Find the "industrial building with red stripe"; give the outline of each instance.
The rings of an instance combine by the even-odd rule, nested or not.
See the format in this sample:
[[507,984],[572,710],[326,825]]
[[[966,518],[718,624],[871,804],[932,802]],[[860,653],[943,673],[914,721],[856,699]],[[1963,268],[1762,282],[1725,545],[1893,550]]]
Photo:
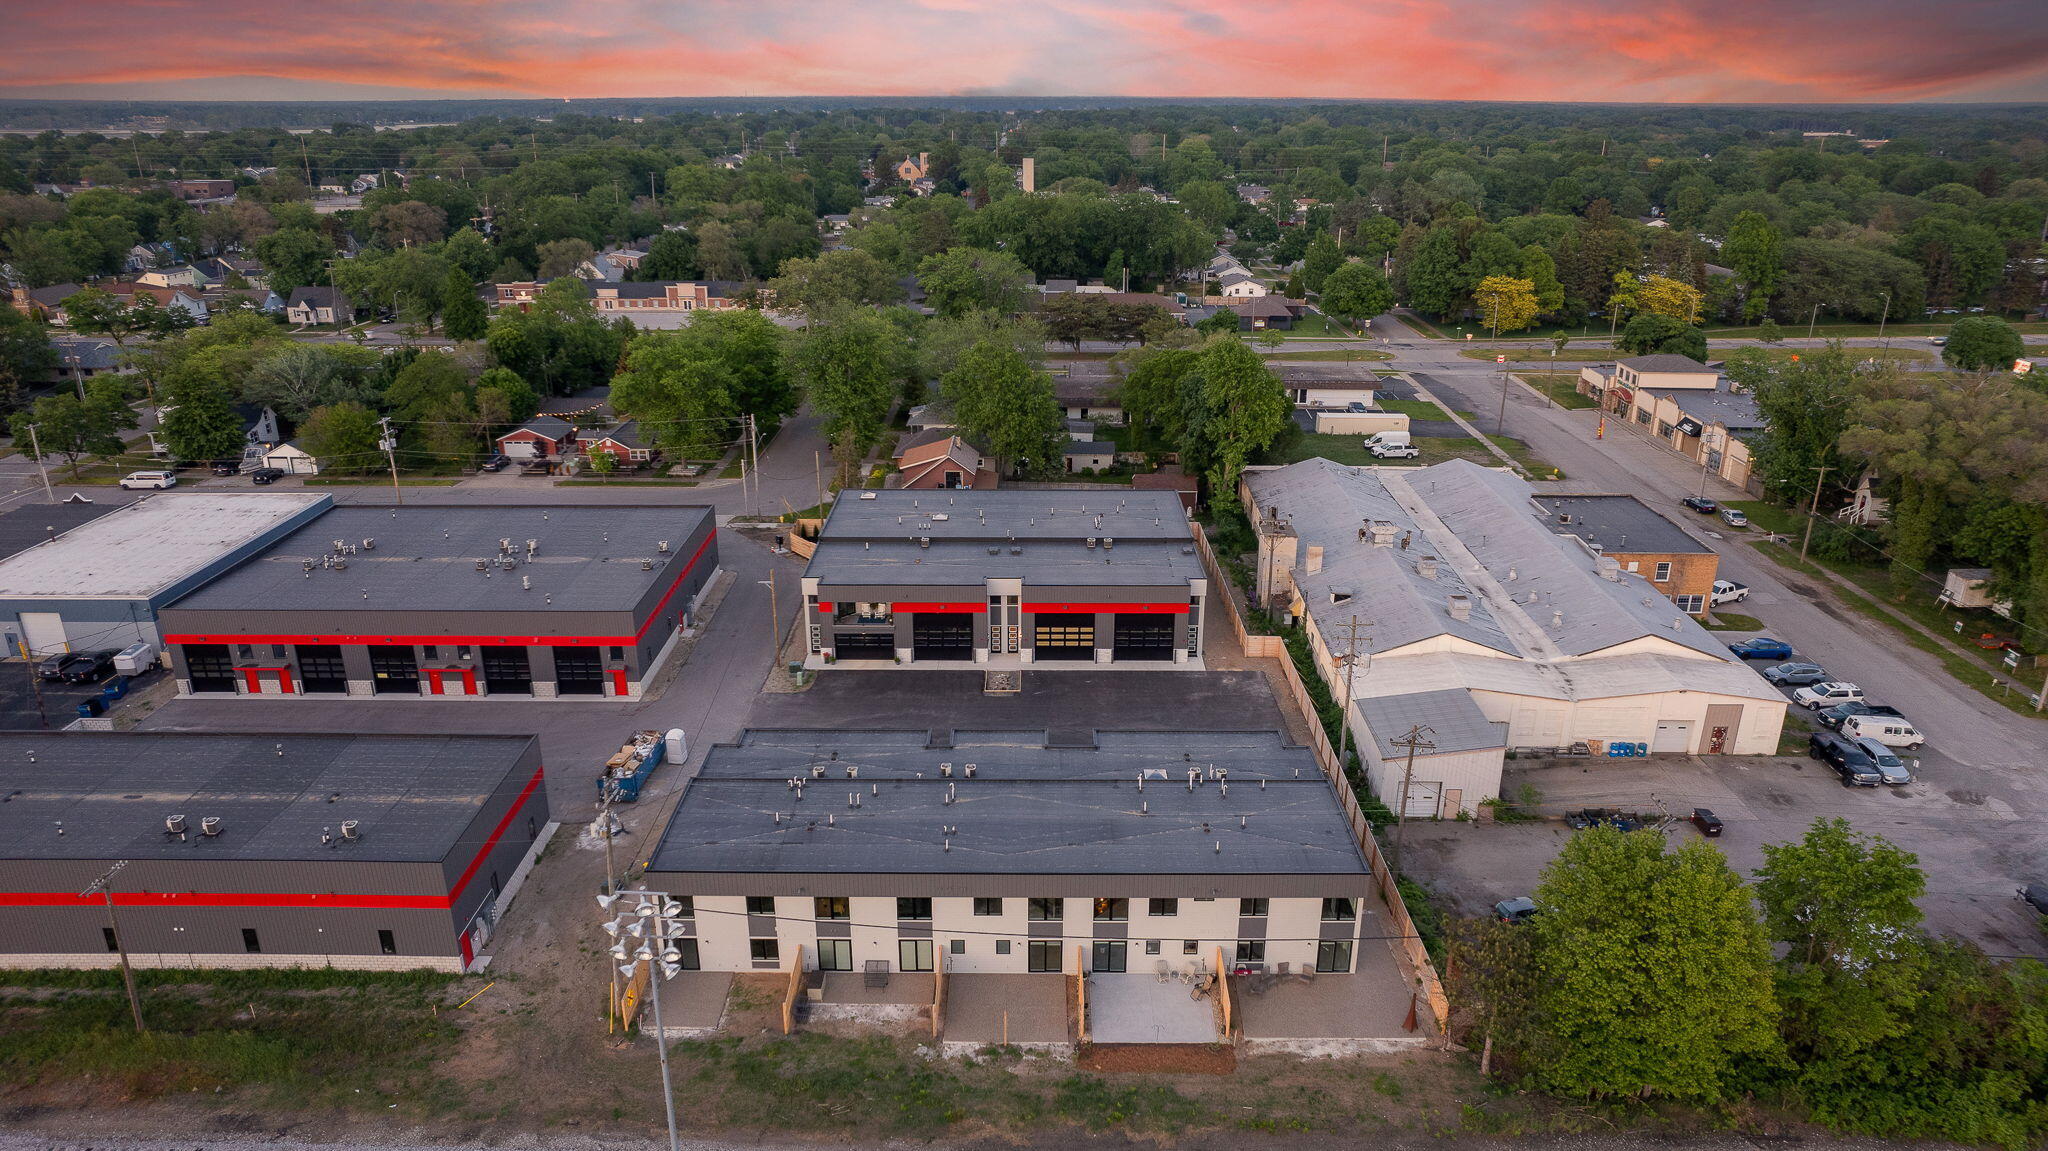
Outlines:
[[1162,668],[1202,668],[1204,620],[1209,588],[1181,500],[1171,491],[1062,490],[954,490],[865,492],[836,500],[803,578],[810,664],[907,665],[991,668],[1125,664]]
[[533,736],[151,733],[78,732],[0,733],[0,905],[10,929],[0,935],[0,967],[113,966],[123,945],[130,963],[148,967],[318,966],[471,970],[480,964],[496,924],[553,830],[538,741]]
[[689,627],[719,565],[714,520],[705,507],[535,505],[335,506],[159,612],[159,630],[169,650],[181,695],[416,697],[445,699],[490,697],[638,699]]

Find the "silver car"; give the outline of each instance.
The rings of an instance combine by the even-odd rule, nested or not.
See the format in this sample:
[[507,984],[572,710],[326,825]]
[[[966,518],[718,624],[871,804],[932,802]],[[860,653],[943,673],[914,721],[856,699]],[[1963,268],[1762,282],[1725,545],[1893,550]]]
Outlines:
[[1913,780],[1910,770],[1901,758],[1890,748],[1873,738],[1864,737],[1854,740],[1855,745],[1871,758],[1886,785],[1899,785],[1910,784]]

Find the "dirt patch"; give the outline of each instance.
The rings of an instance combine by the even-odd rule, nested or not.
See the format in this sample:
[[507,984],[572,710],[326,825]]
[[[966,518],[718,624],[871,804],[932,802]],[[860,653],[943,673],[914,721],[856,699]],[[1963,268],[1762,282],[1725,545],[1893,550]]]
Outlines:
[[1229,1075],[1237,1069],[1234,1049],[1218,1044],[1089,1044],[1081,1049],[1075,1058],[1075,1066],[1083,1070],[1112,1073],[1188,1074]]

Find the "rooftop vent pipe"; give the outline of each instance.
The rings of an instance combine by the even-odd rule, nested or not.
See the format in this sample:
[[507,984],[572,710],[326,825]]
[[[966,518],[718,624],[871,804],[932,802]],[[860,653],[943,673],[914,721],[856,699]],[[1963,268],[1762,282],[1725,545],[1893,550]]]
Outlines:
[[1447,610],[1452,619],[1461,621],[1469,620],[1471,607],[1470,597],[1463,594],[1453,594],[1447,597]]

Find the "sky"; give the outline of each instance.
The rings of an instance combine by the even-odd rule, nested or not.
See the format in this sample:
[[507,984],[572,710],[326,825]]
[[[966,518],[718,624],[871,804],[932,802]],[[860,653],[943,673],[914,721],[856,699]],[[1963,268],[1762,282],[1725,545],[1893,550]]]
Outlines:
[[2048,9],[2043,0],[464,0],[70,0],[64,3],[0,0],[0,97],[244,99],[838,95],[1265,97],[1682,102],[1855,102],[2048,100]]

